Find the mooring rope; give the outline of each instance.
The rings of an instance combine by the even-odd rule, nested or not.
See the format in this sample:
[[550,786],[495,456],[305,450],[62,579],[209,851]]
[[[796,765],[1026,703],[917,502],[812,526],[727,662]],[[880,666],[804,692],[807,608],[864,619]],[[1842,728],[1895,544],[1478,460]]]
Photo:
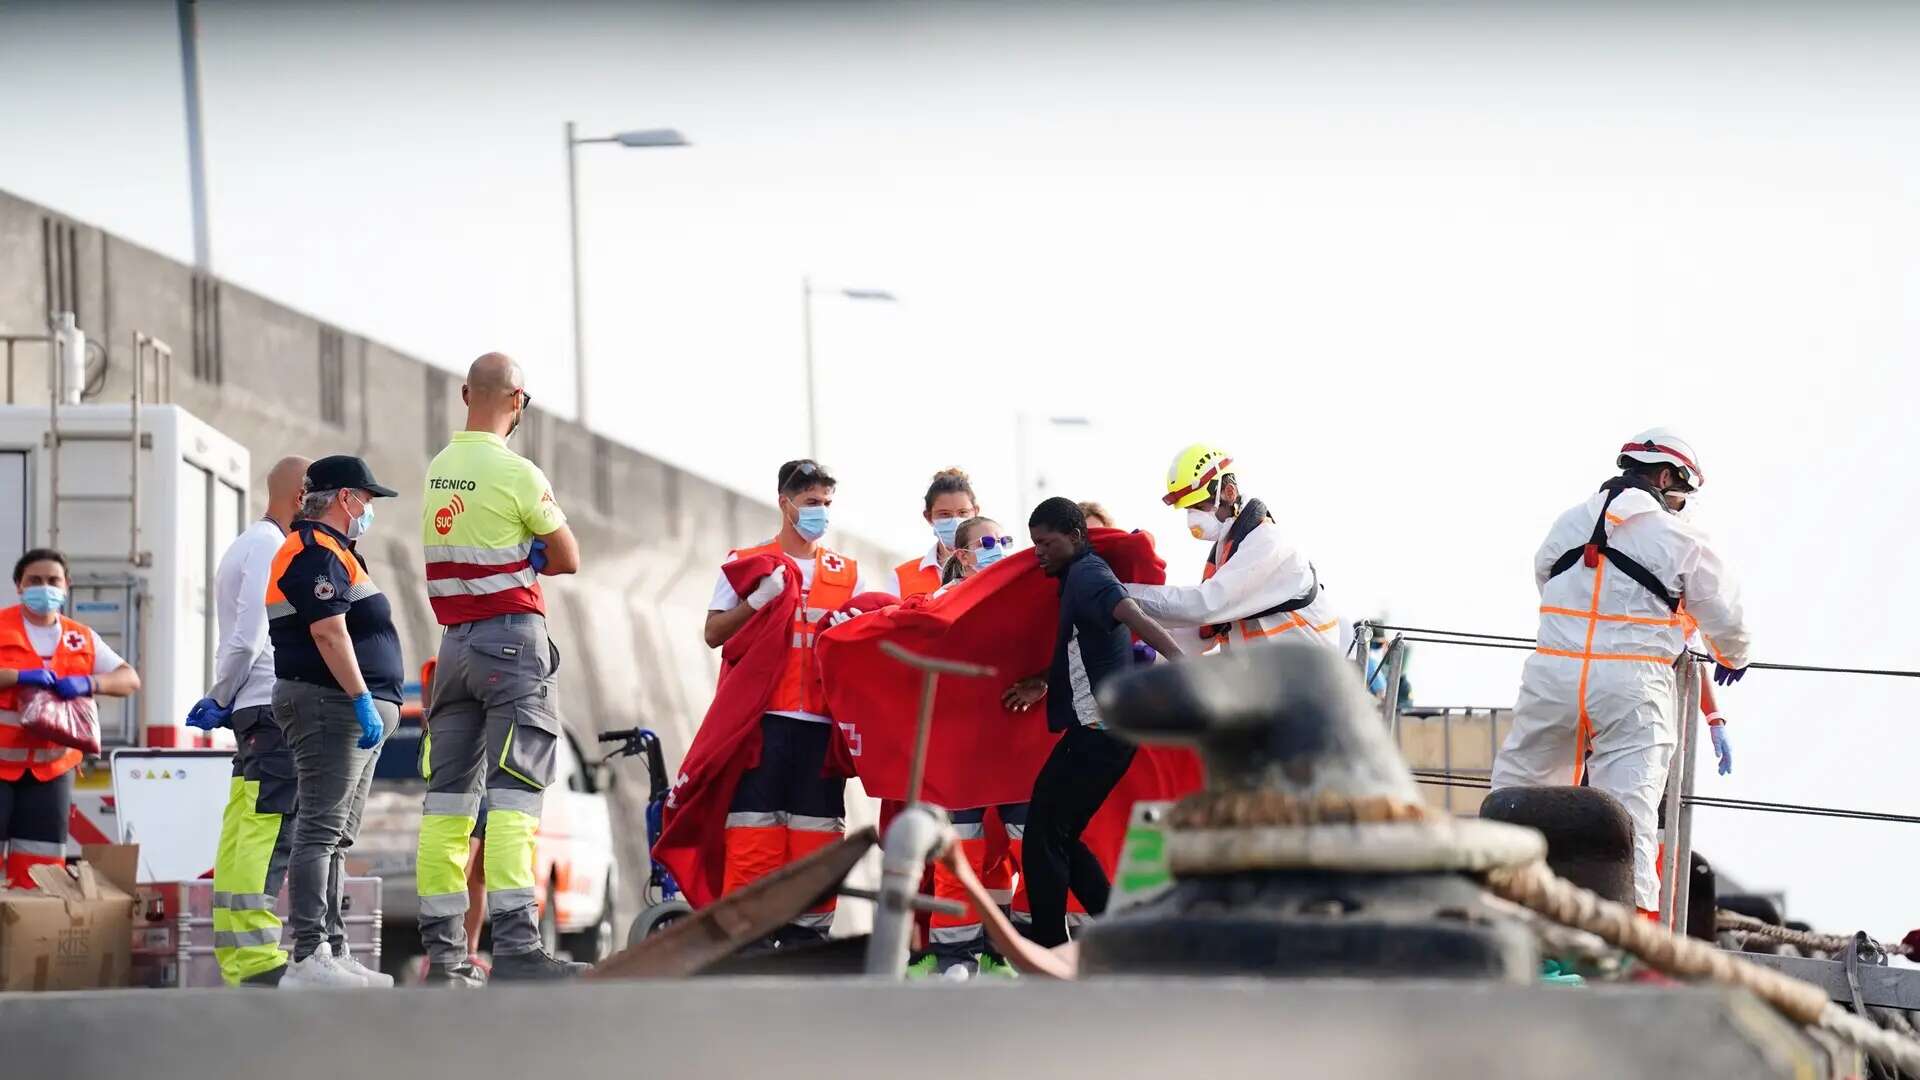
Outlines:
[[1821,988],[1740,959],[1737,955],[1674,933],[1641,917],[1636,911],[1557,877],[1542,861],[1492,870],[1483,875],[1488,889],[1497,895],[1562,923],[1593,934],[1666,974],[1692,980],[1708,980],[1750,991],[1793,1020],[1828,1033],[1909,1074],[1920,1075],[1920,1042],[1897,1032],[1883,1029],[1832,1002]]

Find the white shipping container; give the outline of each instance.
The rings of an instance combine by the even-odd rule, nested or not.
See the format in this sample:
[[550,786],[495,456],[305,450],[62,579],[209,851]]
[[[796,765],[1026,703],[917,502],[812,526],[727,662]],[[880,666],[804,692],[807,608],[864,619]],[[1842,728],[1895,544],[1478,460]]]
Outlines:
[[207,736],[183,725],[186,712],[211,683],[217,631],[212,594],[213,569],[248,517],[250,462],[246,448],[176,405],[144,405],[116,404],[60,405],[56,413],[44,405],[0,405],[0,564],[8,568],[31,546],[55,547],[69,560],[73,585],[69,616],[86,623],[142,673],[143,690],[130,700],[100,699],[103,739],[108,745],[207,746]]

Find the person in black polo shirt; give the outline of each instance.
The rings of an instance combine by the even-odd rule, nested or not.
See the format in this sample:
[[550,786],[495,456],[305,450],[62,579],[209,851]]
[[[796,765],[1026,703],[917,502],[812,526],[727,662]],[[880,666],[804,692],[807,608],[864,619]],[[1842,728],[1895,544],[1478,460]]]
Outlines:
[[387,596],[374,584],[355,545],[373,522],[372,500],[397,494],[376,482],[364,460],[337,454],[313,462],[306,472],[306,488],[294,523],[273,561],[265,596],[276,675],[272,713],[293,753],[298,783],[288,875],[293,955],[280,988],[390,986],[392,978],[369,970],[348,955],[341,909],[346,853],[357,835],[383,737],[397,724],[405,670]]
[[1043,571],[1060,582],[1059,624],[1050,672],[1013,684],[1002,700],[1011,708],[1025,710],[1045,697],[1049,729],[1063,733],[1036,778],[1029,808],[1022,858],[1032,916],[1030,939],[1048,948],[1067,942],[1066,898],[1069,887],[1089,913],[1098,915],[1106,908],[1110,884],[1099,862],[1080,838],[1085,828],[1130,767],[1137,747],[1104,729],[1094,694],[1108,679],[1131,668],[1133,633],[1170,660],[1183,654],[1173,637],[1130,598],[1106,561],[1089,549],[1084,513],[1073,501],[1055,496],[1040,503],[1029,518],[1030,536]]

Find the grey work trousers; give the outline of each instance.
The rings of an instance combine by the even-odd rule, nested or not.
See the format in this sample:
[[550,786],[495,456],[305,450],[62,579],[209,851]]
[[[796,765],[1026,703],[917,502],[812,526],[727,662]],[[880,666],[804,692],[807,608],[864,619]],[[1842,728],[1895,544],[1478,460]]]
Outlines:
[[421,889],[419,922],[423,945],[432,963],[445,966],[465,961],[469,948],[463,925],[468,903],[464,882],[468,832],[482,796],[482,770],[488,813],[485,834],[487,901],[494,953],[503,957],[540,949],[533,845],[545,787],[552,781],[562,726],[554,707],[557,655],[548,639],[544,616],[518,612],[446,628],[438,656],[428,723],[427,769],[429,784],[425,801],[417,880]]
[[[273,714],[292,749],[298,782],[298,797],[287,877],[295,962],[304,959],[326,940],[336,957],[347,955],[342,905],[346,851],[352,846],[362,819],[380,748],[359,749],[361,731],[350,695],[333,688],[282,678],[275,683]],[[398,705],[376,699],[375,705],[387,734],[399,723]]]

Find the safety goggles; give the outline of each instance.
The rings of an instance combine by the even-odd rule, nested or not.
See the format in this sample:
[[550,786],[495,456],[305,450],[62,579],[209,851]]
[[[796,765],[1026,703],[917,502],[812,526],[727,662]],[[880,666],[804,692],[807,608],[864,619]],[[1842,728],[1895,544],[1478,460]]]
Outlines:
[[1014,542],[1012,538],[1007,536],[994,536],[990,535],[981,537],[976,542],[978,547],[985,551],[990,551],[997,547],[1009,552]]

